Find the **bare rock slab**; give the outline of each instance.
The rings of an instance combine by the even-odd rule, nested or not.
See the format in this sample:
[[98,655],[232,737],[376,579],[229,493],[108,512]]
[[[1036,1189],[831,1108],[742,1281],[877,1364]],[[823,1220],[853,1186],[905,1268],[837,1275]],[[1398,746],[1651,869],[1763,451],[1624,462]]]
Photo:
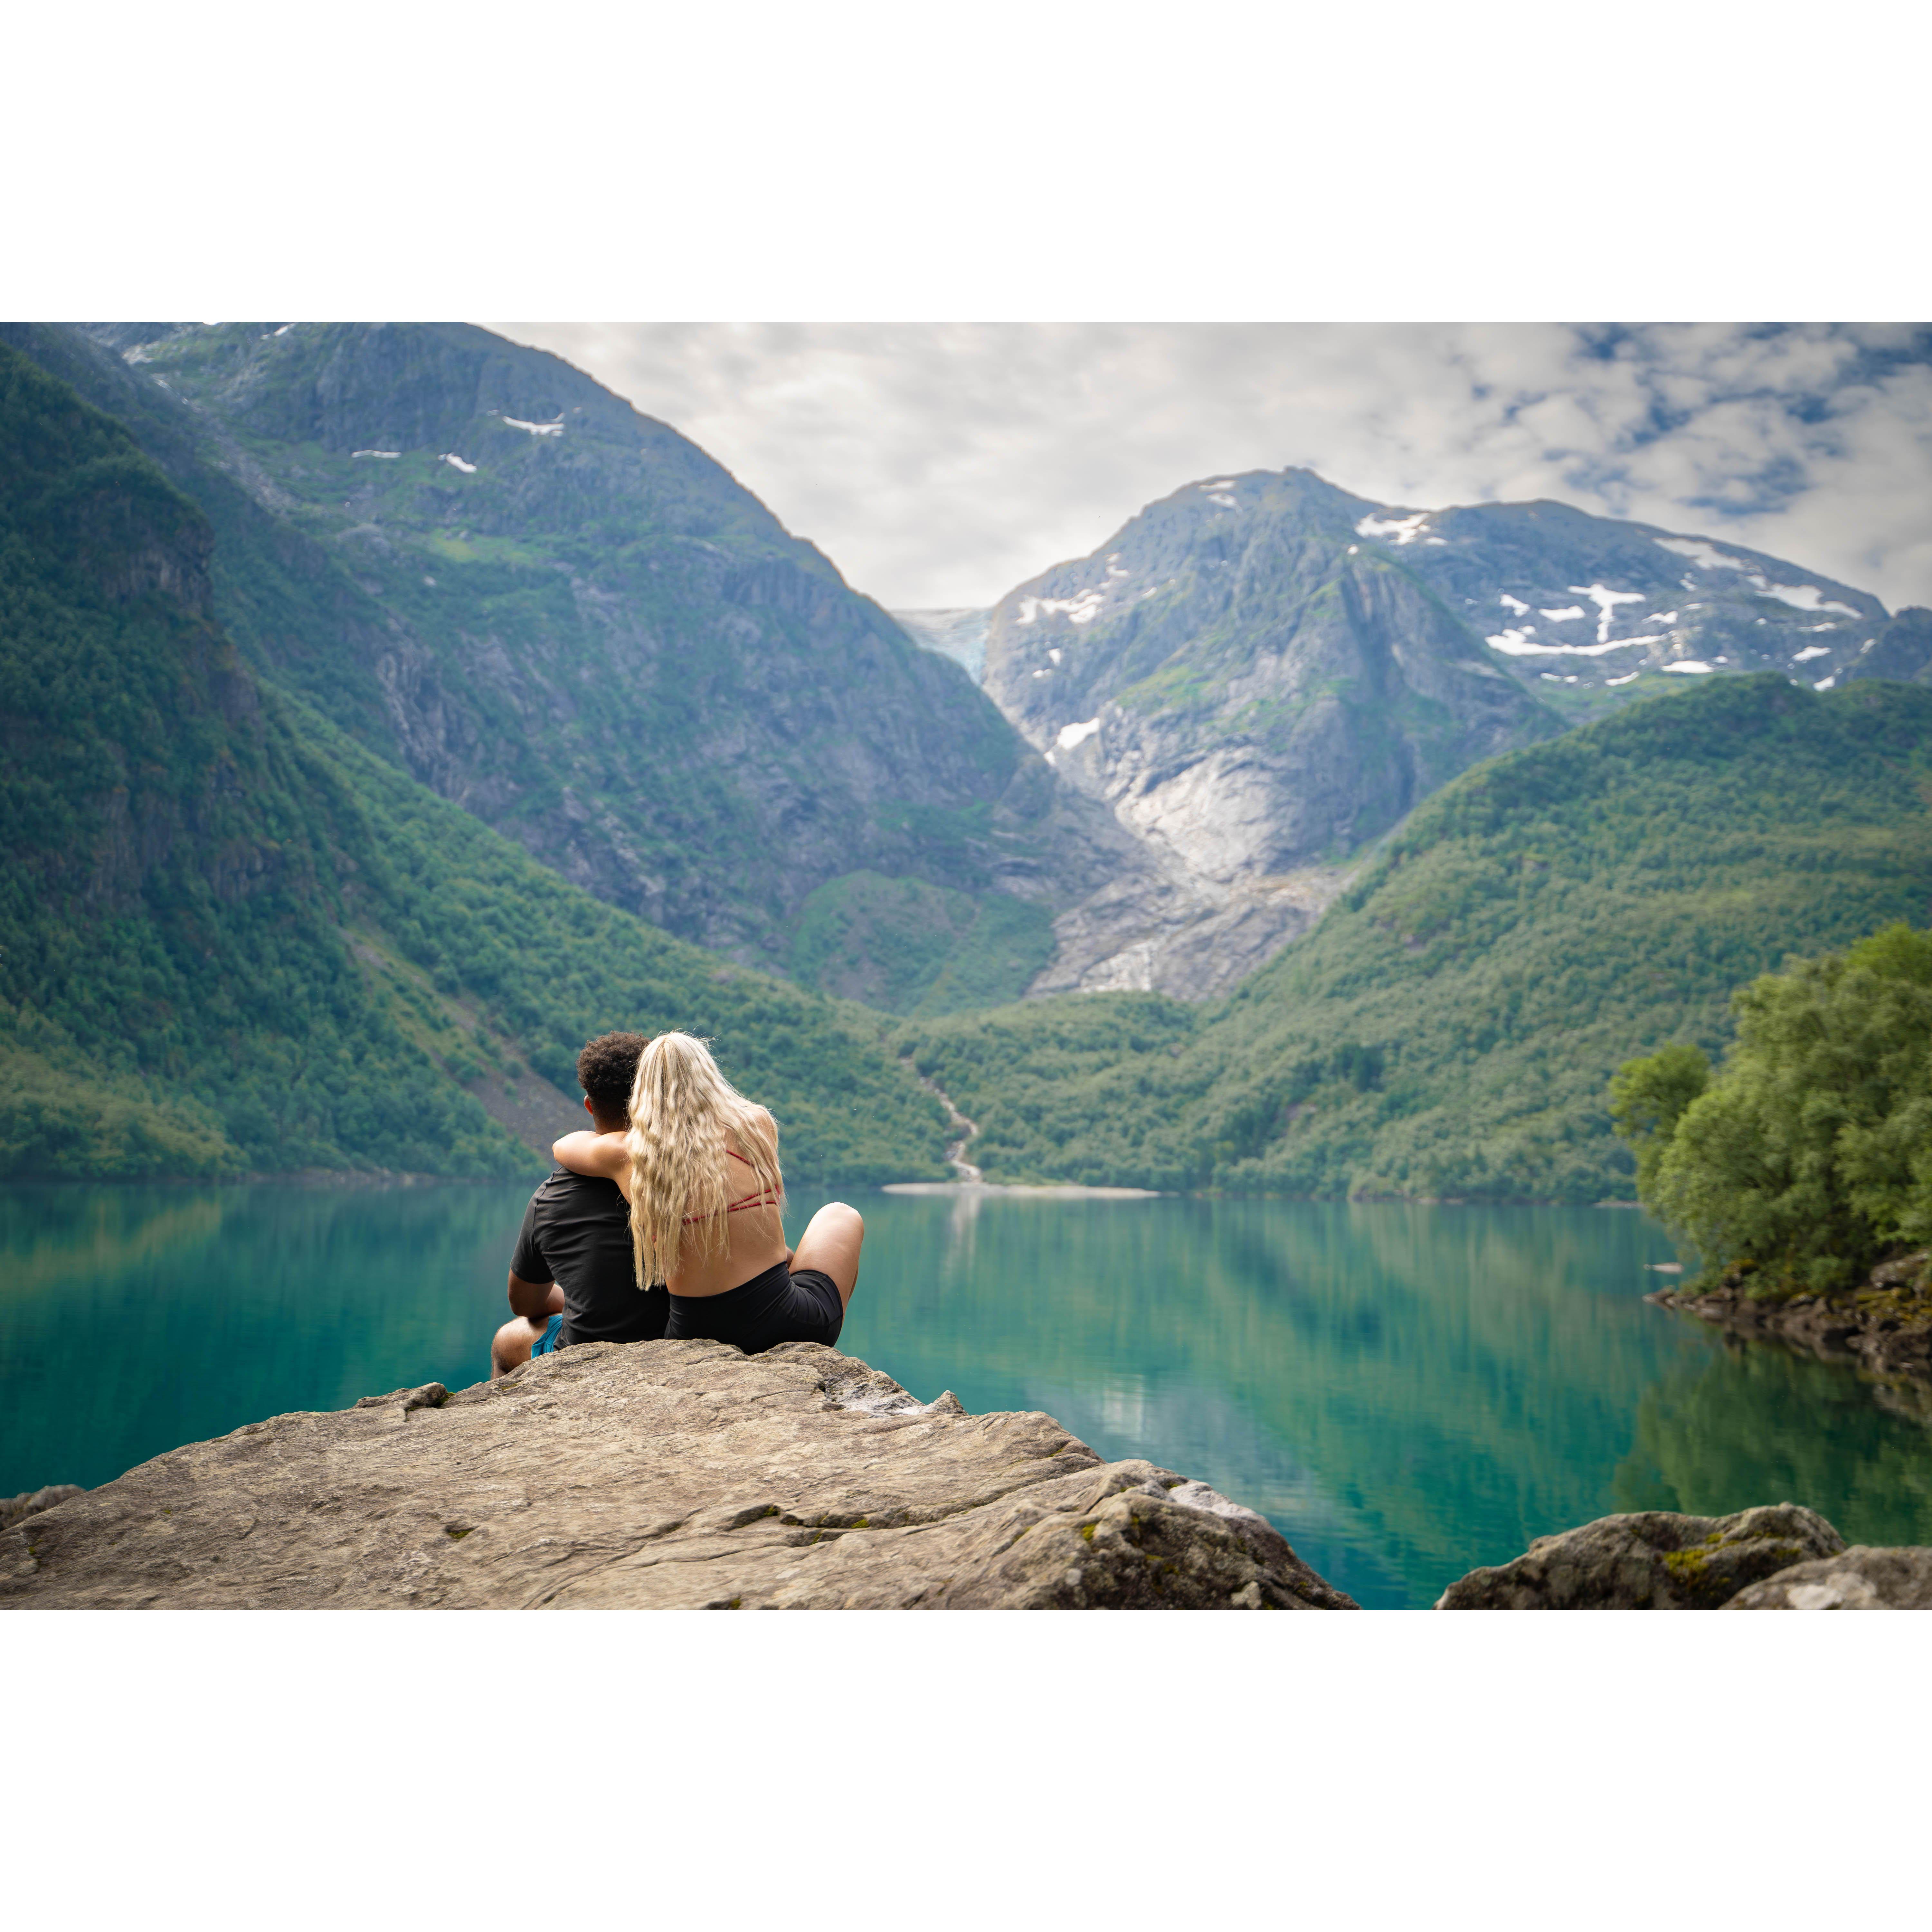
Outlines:
[[1792,1566],[1744,1588],[1720,1607],[1726,1610],[1835,1610],[1932,1609],[1932,1548],[1907,1546],[1877,1547],[1856,1546],[1829,1557]]
[[68,1497],[0,1534],[0,1608],[1353,1608],[1262,1517],[1195,1482],[1141,1460],[1109,1463],[1041,1412],[968,1414],[950,1393],[926,1406],[860,1360],[815,1344],[789,1344],[754,1358],[709,1340],[578,1346],[453,1395],[436,1384],[370,1399],[344,1412],[289,1414],[160,1456],[98,1490]]
[[1536,1539],[1525,1554],[1506,1565],[1476,1569],[1450,1586],[1435,1607],[1443,1610],[1717,1609],[1748,1586],[1813,1558],[1834,1557],[1846,1549],[1843,1538],[1828,1521],[1808,1508],[1782,1502],[1714,1519],[1667,1512],[1643,1512],[1610,1516],[1556,1535]]

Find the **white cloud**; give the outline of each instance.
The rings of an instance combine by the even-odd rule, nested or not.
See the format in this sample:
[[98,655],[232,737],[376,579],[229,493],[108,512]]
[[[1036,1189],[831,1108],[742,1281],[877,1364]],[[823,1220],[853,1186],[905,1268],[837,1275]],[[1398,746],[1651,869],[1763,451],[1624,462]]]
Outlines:
[[1088,554],[1144,504],[1193,482],[1222,488],[1242,471],[1304,465],[1376,503],[1407,507],[1544,496],[1770,554],[1900,603],[1932,602],[1932,345],[1924,332],[1887,326],[1673,325],[1603,332],[1558,325],[808,324],[492,325],[562,355],[697,442],[836,562],[855,586],[900,608],[985,605],[1054,562]]

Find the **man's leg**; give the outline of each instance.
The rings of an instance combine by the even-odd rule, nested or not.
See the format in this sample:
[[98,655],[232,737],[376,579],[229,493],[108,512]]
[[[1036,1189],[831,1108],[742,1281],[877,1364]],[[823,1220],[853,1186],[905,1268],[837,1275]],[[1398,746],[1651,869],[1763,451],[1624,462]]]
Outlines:
[[862,1217],[847,1204],[833,1202],[819,1209],[797,1243],[791,1264],[794,1269],[811,1268],[829,1275],[838,1287],[843,1306],[848,1306],[856,1288],[864,1231]]
[[536,1343],[542,1338],[550,1316],[564,1312],[564,1298],[561,1287],[553,1284],[544,1313],[530,1317],[514,1316],[499,1329],[493,1339],[490,1353],[490,1379],[499,1378],[530,1360]]

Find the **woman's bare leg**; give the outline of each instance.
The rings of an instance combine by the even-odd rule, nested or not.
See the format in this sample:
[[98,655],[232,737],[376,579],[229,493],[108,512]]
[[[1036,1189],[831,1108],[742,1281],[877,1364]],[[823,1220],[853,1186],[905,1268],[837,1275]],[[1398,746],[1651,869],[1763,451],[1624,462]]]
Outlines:
[[791,1264],[794,1268],[811,1268],[823,1272],[832,1280],[840,1292],[842,1308],[849,1306],[857,1280],[864,1231],[863,1220],[856,1210],[840,1202],[823,1206],[813,1217],[797,1243]]

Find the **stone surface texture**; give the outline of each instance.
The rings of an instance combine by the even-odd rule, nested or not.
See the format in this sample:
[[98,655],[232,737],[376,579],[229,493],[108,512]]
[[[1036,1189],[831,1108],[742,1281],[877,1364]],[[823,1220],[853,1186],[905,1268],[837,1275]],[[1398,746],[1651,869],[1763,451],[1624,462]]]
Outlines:
[[1855,1546],[1832,1556],[1795,1565],[1745,1588],[1720,1607],[1727,1610],[1838,1610],[1932,1609],[1932,1548]]
[[98,1490],[72,1496],[0,1535],[0,1607],[1356,1608],[1306,1566],[1265,1520],[1197,1483],[1142,1461],[1108,1463],[1043,1413],[968,1414],[950,1393],[926,1405],[858,1360],[813,1344],[788,1344],[756,1358],[706,1340],[574,1347],[453,1395],[436,1384],[368,1399],[344,1412],[285,1414],[158,1457]]
[[1747,1586],[1810,1559],[1837,1557],[1846,1548],[1841,1535],[1816,1512],[1783,1502],[1715,1519],[1664,1512],[1616,1514],[1532,1543],[1526,1553],[1506,1565],[1476,1569],[1450,1586],[1435,1607],[1444,1610],[1716,1609]]
[[0,1500],[0,1531],[5,1530],[74,1496],[85,1493],[79,1485],[56,1484]]

